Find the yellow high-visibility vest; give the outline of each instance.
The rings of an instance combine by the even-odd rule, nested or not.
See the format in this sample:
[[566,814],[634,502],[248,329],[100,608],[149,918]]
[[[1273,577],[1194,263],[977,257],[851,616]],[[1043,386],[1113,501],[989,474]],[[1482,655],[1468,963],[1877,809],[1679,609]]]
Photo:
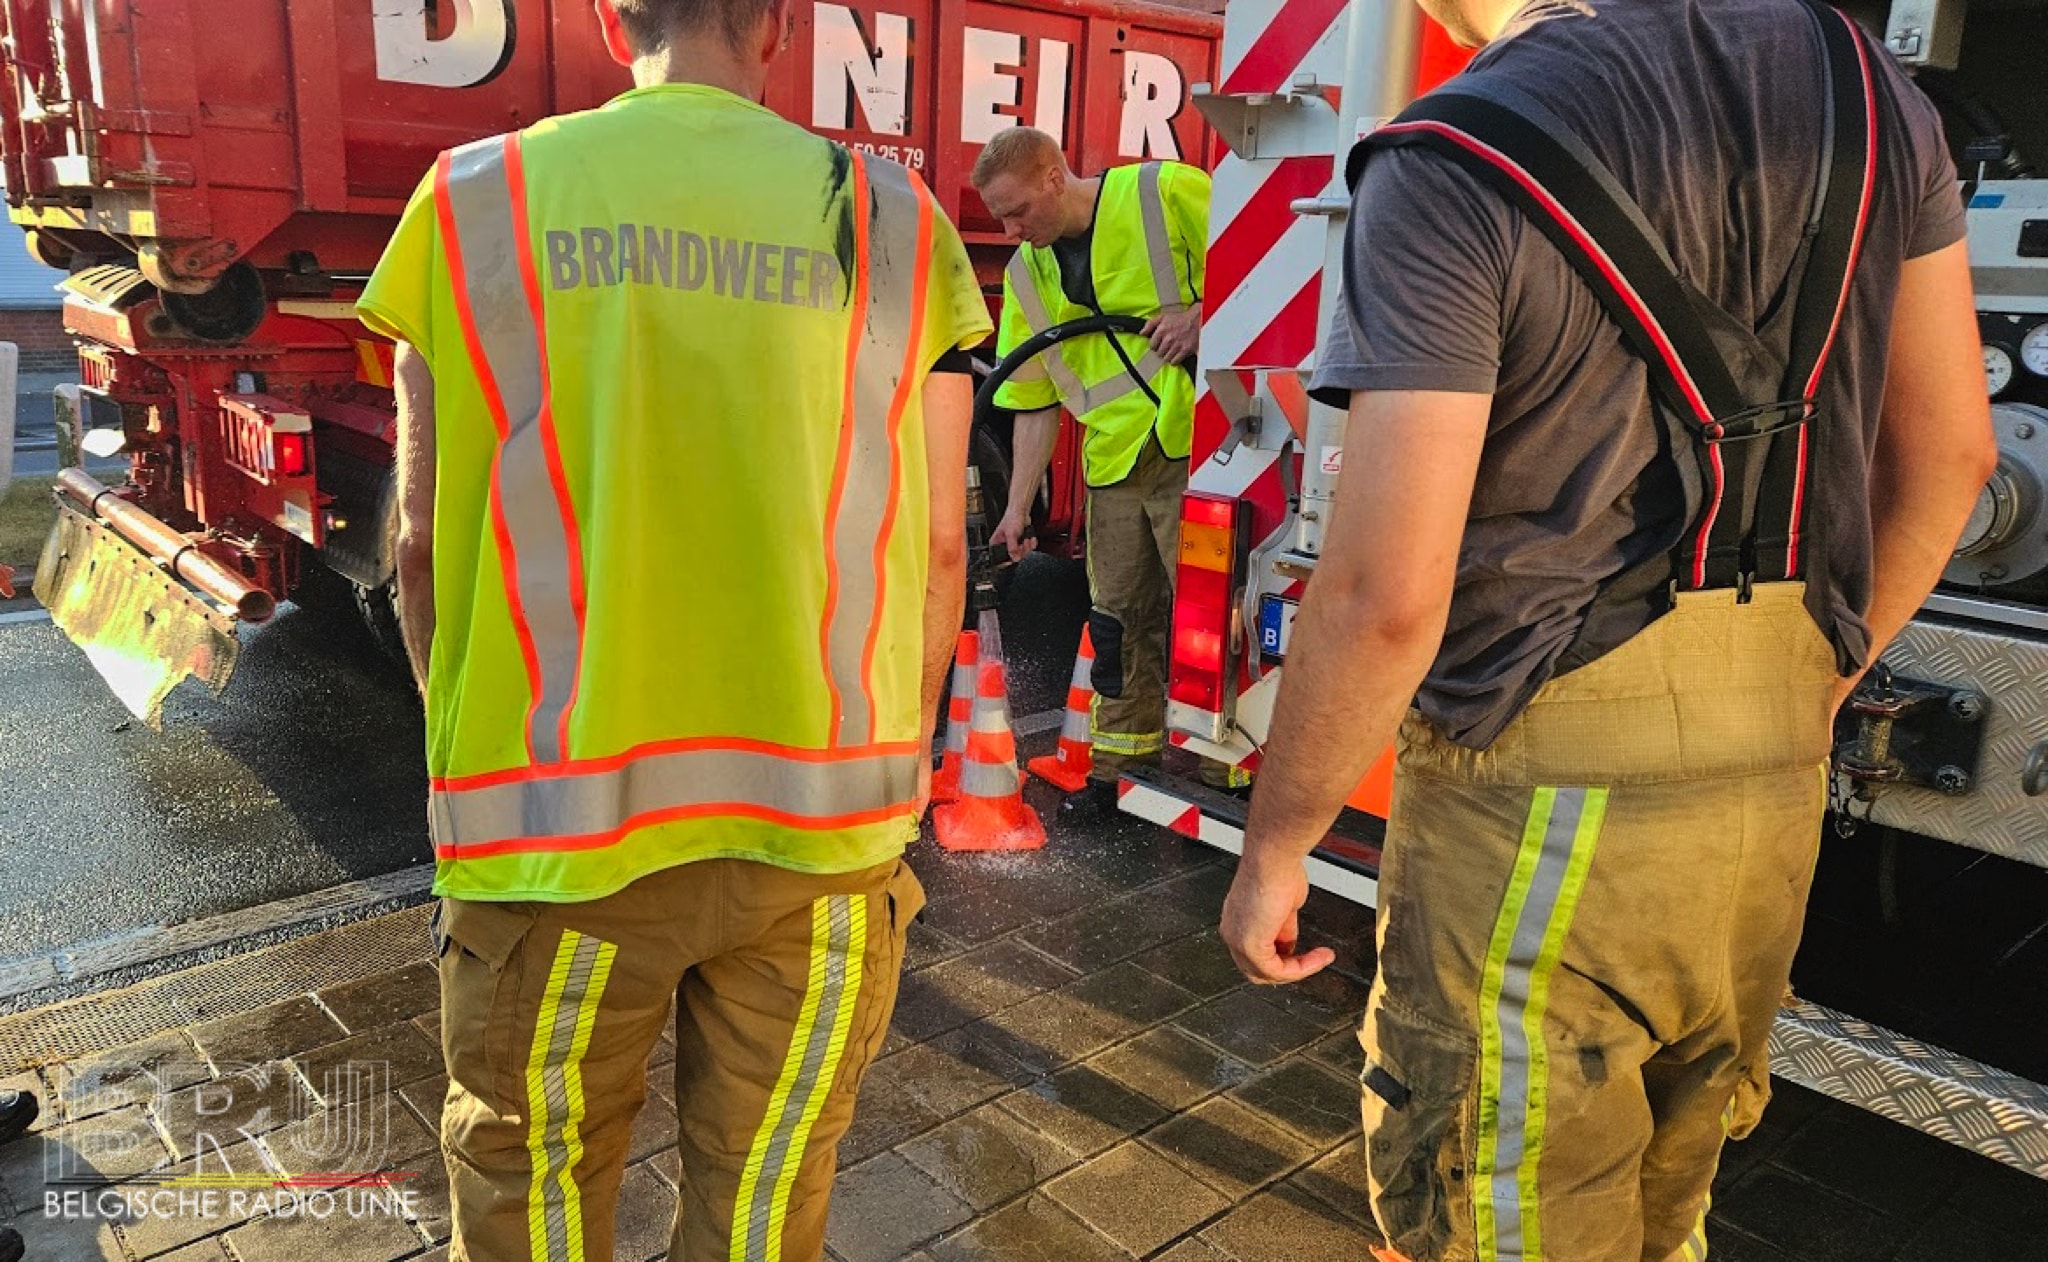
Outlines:
[[[1035,357],[996,392],[996,405],[1024,412],[1064,404],[1083,426],[1084,473],[1090,486],[1106,486],[1127,477],[1148,436],[1156,431],[1165,454],[1176,459],[1190,454],[1195,386],[1189,374],[1154,355],[1145,339],[1121,333],[1069,338]],[[1177,163],[1150,162],[1110,169],[1102,174],[1091,241],[1091,266],[1096,302],[1102,313],[1143,318],[1181,311],[1200,302],[1205,275],[1209,178],[1201,169]],[[1058,259],[1051,247],[1021,246],[1006,270],[998,350],[1005,355],[1040,330],[1094,313],[1069,299],[1063,289]]]
[[813,136],[754,104],[705,86],[666,85],[444,154],[414,200],[358,307],[372,326],[421,348],[436,379],[435,636],[426,695],[436,892],[471,898],[573,901],[603,896],[652,871],[700,858],[743,857],[813,872],[853,871],[894,857],[915,831],[922,627],[930,531],[921,383],[944,351],[977,342],[990,327],[959,237],[913,173]]

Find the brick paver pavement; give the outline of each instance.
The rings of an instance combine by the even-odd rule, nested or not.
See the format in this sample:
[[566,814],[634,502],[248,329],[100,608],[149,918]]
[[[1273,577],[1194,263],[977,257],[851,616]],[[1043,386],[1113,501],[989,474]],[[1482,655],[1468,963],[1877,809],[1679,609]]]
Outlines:
[[[1237,977],[1212,930],[1230,873],[1228,858],[1146,825],[1122,821],[1029,855],[950,855],[922,845],[912,856],[932,900],[916,926],[891,1039],[863,1085],[857,1119],[844,1140],[828,1245],[839,1262],[1162,1258],[1177,1262],[1363,1259],[1374,1236],[1362,1197],[1354,1026],[1371,976],[1370,914],[1317,893],[1304,918],[1305,936],[1339,946],[1340,966],[1295,990],[1252,989]],[[360,1262],[446,1257],[447,1191],[434,1138],[445,1080],[438,1061],[436,978],[423,940],[419,964],[0,1080],[40,1091],[47,1108],[34,1136],[0,1150],[6,1210],[27,1236],[33,1262],[112,1258],[221,1262],[281,1258]],[[1949,1262],[2048,1258],[2048,1185],[1830,1101],[1785,1085],[1759,1134],[1728,1150],[1710,1230],[1716,1262]],[[224,1211],[211,1215],[46,1218],[47,1178],[60,1156],[144,1195],[165,1174],[352,1169],[345,1144],[380,1118],[381,1170],[406,1172],[411,1214],[313,1217]],[[645,1262],[664,1253],[675,1196],[672,1041],[658,1048],[620,1202],[619,1262]],[[350,1062],[385,1066],[367,1085],[331,1071]],[[194,1153],[198,1129],[232,1134],[236,1142]],[[390,1194],[359,1183],[358,1198]]]

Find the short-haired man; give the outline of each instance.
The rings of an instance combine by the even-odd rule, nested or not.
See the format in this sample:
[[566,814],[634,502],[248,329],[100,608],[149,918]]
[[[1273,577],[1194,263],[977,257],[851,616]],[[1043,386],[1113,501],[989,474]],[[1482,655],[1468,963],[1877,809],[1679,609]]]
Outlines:
[[[1147,322],[1139,335],[1109,333],[1070,338],[1037,355],[998,390],[994,403],[1015,411],[1012,476],[1006,511],[992,537],[1019,559],[1033,546],[1025,536],[1033,501],[1055,445],[1062,403],[1082,426],[1093,651],[1092,774],[1090,785],[1061,804],[1063,813],[1092,816],[1114,809],[1116,777],[1124,768],[1157,762],[1163,748],[1168,625],[1178,556],[1180,500],[1187,483],[1194,396],[1193,360],[1199,337],[1206,254],[1209,178],[1201,169],[1172,161],[1126,165],[1086,179],[1075,176],[1051,135],[1016,126],[997,133],[982,150],[970,177],[991,214],[1020,246],[1006,273],[997,351],[1006,355],[1042,329],[1092,314],[1140,317]],[[1216,787],[1242,788],[1246,773],[1204,760],[1202,778]]]
[[1860,672],[1924,601],[1995,461],[1955,174],[1937,115],[1875,40],[1830,6],[1784,0],[1423,0],[1457,38],[1486,46],[1466,73],[1403,115],[1356,153],[1342,292],[1313,387],[1349,410],[1342,483],[1296,627],[1222,934],[1254,981],[1291,982],[1329,963],[1329,950],[1293,951],[1305,856],[1398,726],[1401,750],[1380,886],[1378,971],[1364,1021],[1366,1173],[1388,1260],[1682,1262],[1706,1257],[1705,1211],[1722,1142],[1755,1126],[1768,1093],[1767,1037],[1787,984],[1826,806],[1831,716]]
[[790,0],[596,0],[605,43],[639,85],[602,107],[445,153],[411,203],[359,309],[400,343],[400,617],[426,702],[445,1054],[451,1081],[443,1119],[456,1259],[610,1259],[618,1191],[654,1044],[674,1014],[682,1201],[668,1256],[692,1262],[819,1258],[838,1140],[890,1020],[906,930],[923,897],[902,855],[928,797],[930,738],[963,598],[967,375],[934,369],[991,328],[962,242],[914,174],[809,134],[758,105],[788,24]]

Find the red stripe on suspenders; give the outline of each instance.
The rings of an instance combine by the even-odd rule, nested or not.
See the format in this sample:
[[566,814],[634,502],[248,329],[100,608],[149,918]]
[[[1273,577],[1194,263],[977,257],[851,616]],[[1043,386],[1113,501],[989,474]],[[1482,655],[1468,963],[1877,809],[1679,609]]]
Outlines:
[[884,512],[874,545],[875,599],[862,654],[861,681],[868,700],[868,742],[874,742],[879,718],[873,697],[872,672],[886,606],[887,569],[886,552],[894,528],[901,485],[900,428],[913,390],[917,385],[925,318],[933,227],[933,205],[922,180],[912,171],[909,176],[918,211],[914,267],[905,357],[886,421],[890,459],[890,482]]
[[[1877,112],[1867,50],[1851,19],[1838,13],[1834,15],[1849,25],[1862,77],[1866,122],[1865,166],[1857,216],[1841,290],[1826,339],[1801,397],[1811,400],[1816,394],[1850,295],[1873,200],[1877,146]],[[1805,483],[1808,464],[1808,432],[1804,425],[1799,430],[1795,478],[1786,563],[1786,578],[1794,578],[1798,572]]]
[[[493,533],[500,555],[508,609],[525,667],[530,694],[537,699],[541,691],[541,671],[538,654],[519,593],[513,540],[498,491],[498,468],[510,428],[501,392],[483,349],[470,302],[462,249],[448,190],[452,159],[450,153],[443,151],[435,165],[434,195],[438,224],[446,253],[457,317],[469,357],[500,442],[493,455],[488,495]],[[538,761],[529,729],[526,738],[528,759]]]
[[855,266],[849,281],[848,308],[850,313],[839,439],[822,538],[826,568],[826,590],[820,628],[821,661],[830,701],[828,744],[837,745],[845,710],[832,660],[831,632],[841,588],[835,548],[837,528],[853,453],[856,424],[856,372],[863,336],[869,276],[869,199],[867,171],[860,151],[849,150],[851,162],[850,199],[854,218]]
[[[579,695],[586,626],[586,590],[579,527],[562,460],[552,406],[545,308],[530,240],[520,135],[516,131],[505,138],[505,165],[516,249],[522,282],[535,326],[540,384],[539,434],[548,472],[563,525],[569,571],[569,597],[577,627],[574,675],[558,724],[559,747],[565,757],[569,748],[568,729]],[[529,714],[529,722],[542,701],[536,693]]]
[[[1502,170],[1542,206],[1594,263],[1648,333],[1703,428],[1713,423],[1714,416],[1656,318],[1611,259],[1577,220],[1539,183],[1508,156],[1450,125],[1430,120],[1388,125],[1384,131],[1395,134],[1424,130],[1440,135]],[[1695,542],[1693,588],[1704,587],[1706,579],[1707,546],[1725,491],[1725,470],[1718,445],[1708,444],[1713,484]]]

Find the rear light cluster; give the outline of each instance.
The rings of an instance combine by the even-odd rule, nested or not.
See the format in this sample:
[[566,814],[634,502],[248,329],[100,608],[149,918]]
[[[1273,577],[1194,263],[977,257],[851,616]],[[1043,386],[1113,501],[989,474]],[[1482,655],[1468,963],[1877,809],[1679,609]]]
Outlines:
[[1238,565],[1241,501],[1190,491],[1183,496],[1179,555],[1173,607],[1169,699],[1213,714],[1223,711],[1229,674],[1231,633]]
[[272,431],[271,442],[274,471],[279,475],[293,477],[303,476],[308,471],[307,448],[307,435],[300,433],[287,433]]
[[274,396],[251,393],[220,396],[220,421],[223,454],[227,463],[266,486],[282,478],[303,478],[312,472],[313,453],[310,415]]

